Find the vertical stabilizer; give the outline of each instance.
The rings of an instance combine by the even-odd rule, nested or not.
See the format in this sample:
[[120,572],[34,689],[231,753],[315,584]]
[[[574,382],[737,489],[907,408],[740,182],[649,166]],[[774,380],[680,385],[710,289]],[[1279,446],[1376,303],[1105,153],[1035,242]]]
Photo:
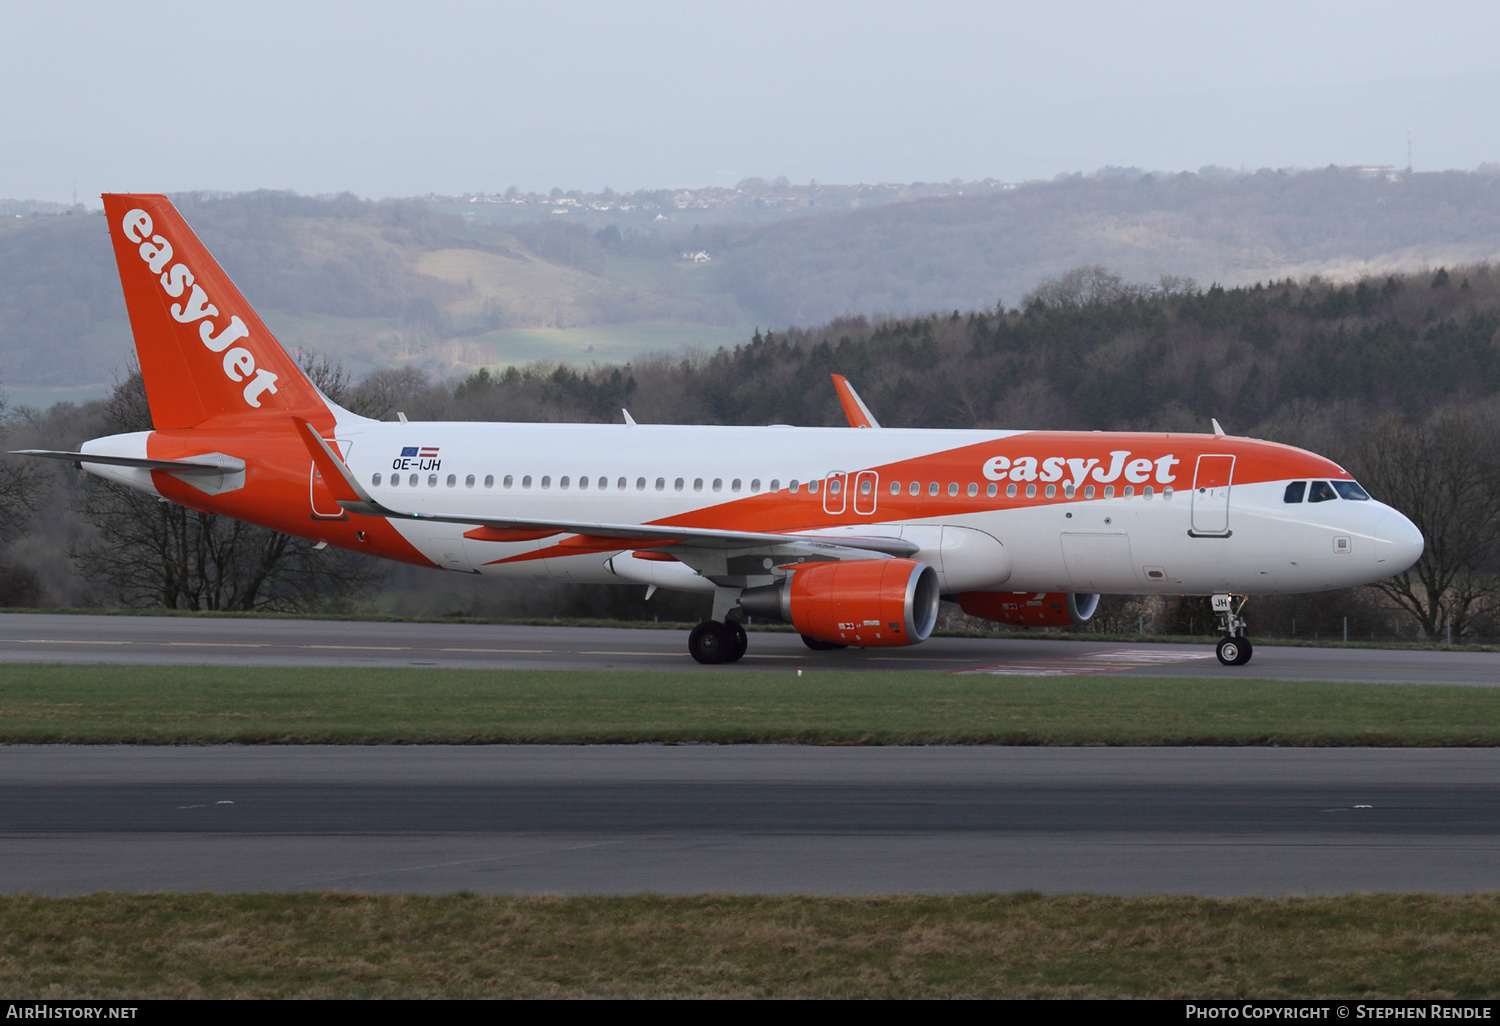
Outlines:
[[331,419],[325,401],[254,311],[165,196],[107,193],[103,199],[154,426],[158,430],[192,427],[218,415],[297,412],[317,423]]

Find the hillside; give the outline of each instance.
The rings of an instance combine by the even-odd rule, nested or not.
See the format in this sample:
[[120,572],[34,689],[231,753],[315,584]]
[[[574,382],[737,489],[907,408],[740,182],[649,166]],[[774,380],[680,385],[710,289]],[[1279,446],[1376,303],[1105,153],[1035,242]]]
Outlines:
[[[562,206],[532,204],[537,221],[481,217],[449,201],[372,203],[347,196],[317,199],[278,193],[176,197],[192,224],[286,344],[335,357],[358,376],[384,365],[412,366],[442,375],[534,361],[628,362],[653,352],[714,349],[748,340],[755,328],[807,327],[839,317],[1013,308],[1040,282],[1078,265],[1105,265],[1129,280],[1155,282],[1163,275],[1231,286],[1318,275],[1335,280],[1500,258],[1500,175],[1486,170],[1412,175],[1333,168],[1314,172],[1201,173],[1164,176],[1114,172],[1011,186],[886,190],[868,207],[852,192],[835,203],[818,197],[835,187],[769,187],[777,217],[734,223],[728,218],[751,209],[738,199],[715,207],[687,192],[658,196],[663,214],[588,198]],[[17,395],[84,385],[101,392],[130,358],[128,330],[104,225],[96,215],[14,205],[22,214],[0,219],[0,380]],[[511,218],[524,206],[493,205]]]

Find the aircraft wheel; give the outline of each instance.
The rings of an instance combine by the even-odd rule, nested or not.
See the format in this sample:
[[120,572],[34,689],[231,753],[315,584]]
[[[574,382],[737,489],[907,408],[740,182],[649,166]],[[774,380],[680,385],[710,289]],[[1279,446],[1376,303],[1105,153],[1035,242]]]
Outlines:
[[748,638],[744,627],[736,621],[729,621],[727,625],[732,635],[732,642],[730,652],[725,661],[734,662],[743,657],[748,647]]
[[1252,651],[1252,646],[1245,637],[1231,637],[1222,638],[1217,645],[1216,654],[1219,661],[1224,665],[1242,665],[1249,661]]
[[1236,638],[1240,646],[1241,650],[1237,665],[1246,665],[1250,660],[1253,653],[1253,647],[1249,639],[1243,636]]
[[732,631],[727,624],[716,621],[704,621],[694,628],[689,637],[689,651],[693,658],[701,664],[709,665],[722,663],[731,659],[734,643]]
[[806,635],[801,635],[802,642],[810,649],[816,651],[826,651],[844,649],[848,647],[844,644],[829,642]]

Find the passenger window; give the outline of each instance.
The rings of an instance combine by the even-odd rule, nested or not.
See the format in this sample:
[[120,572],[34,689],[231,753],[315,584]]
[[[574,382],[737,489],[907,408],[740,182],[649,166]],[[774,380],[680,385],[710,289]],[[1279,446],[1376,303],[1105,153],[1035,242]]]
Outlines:
[[1337,494],[1329,483],[1325,481],[1313,481],[1309,490],[1308,502],[1313,503],[1334,500],[1338,498]]
[[1052,484],[1046,485],[1046,497],[1051,498],[1055,496],[1056,492],[1056,486]]
[[550,488],[551,483],[551,479],[549,475],[545,476],[542,476],[540,480],[540,487],[544,489]]
[[428,478],[428,487],[436,487],[438,483],[438,474],[430,474]]
[[[1112,499],[1114,496],[1114,485],[1107,485],[1104,490],[1103,495],[1104,499]],[[1092,496],[1093,487],[1089,486],[1089,491]]]
[[638,477],[636,483],[636,490],[641,491],[645,490],[647,483],[645,477]]
[[563,476],[559,482],[559,486],[561,489],[565,489],[569,488],[570,482],[570,476]]
[[1334,488],[1343,499],[1359,501],[1369,501],[1370,498],[1363,488],[1355,482],[1351,481],[1336,480],[1332,482]]
[[451,474],[447,476],[446,483],[447,487],[455,487],[457,482],[456,475]]
[[530,475],[527,475],[522,478],[521,484],[523,488],[529,489],[532,484],[532,479]]
[[869,478],[865,478],[860,485],[860,494],[867,496],[871,494],[873,489],[873,483]]
[[465,481],[465,486],[472,489],[475,485],[476,481],[475,475],[467,475]]
[[830,494],[836,495],[841,492],[841,482],[836,479],[829,482],[829,488]]
[[910,495],[917,496],[920,494],[921,489],[920,482],[914,481],[910,484],[909,491]]
[[655,490],[659,491],[663,491],[665,487],[665,479],[660,477],[655,480]]
[[702,491],[703,487],[703,479],[695,479],[693,483],[693,491]]
[[409,475],[408,483],[410,487],[417,487],[419,482],[419,475],[414,473]]
[[929,485],[928,492],[929,496],[937,496],[939,492],[939,486],[938,482],[931,482]]
[[1026,498],[1034,498],[1036,494],[1036,484],[1028,484],[1026,488]]
[[807,483],[808,494],[817,494],[819,486],[818,481],[812,480]]
[[[589,479],[587,476],[579,477],[578,485],[580,489],[586,490],[589,486]],[[564,479],[564,487],[566,487],[566,479]]]
[[795,478],[788,483],[788,492],[794,494],[798,491],[799,483]]
[[731,483],[731,491],[738,494],[741,490],[741,479],[733,479]]
[[1134,495],[1134,488],[1130,485],[1125,486],[1122,494],[1124,499],[1131,499]]
[[1013,483],[1007,485],[1006,494],[1008,498],[1014,498],[1017,494],[1017,485]]
[[382,475],[378,473],[373,476],[372,481],[372,486],[380,486],[382,479]]
[[[684,489],[685,479],[681,478],[674,479],[674,490],[679,492]],[[701,481],[700,486],[701,488]]]
[[780,484],[779,479],[771,479],[768,490],[773,493],[779,490]]
[[893,480],[890,485],[890,494],[894,496],[901,493],[901,483]]
[[1295,481],[1288,484],[1285,490],[1283,499],[1284,503],[1299,503],[1303,502],[1307,486],[1307,481]]
[[998,490],[998,486],[994,483],[990,483],[987,487],[986,493],[988,497],[992,498],[996,497]]
[[717,492],[722,491],[722,479],[715,478],[712,483],[712,491]]
[[1153,486],[1148,485],[1143,488],[1142,498],[1148,500],[1152,499],[1154,494]]
[[974,497],[978,495],[978,487],[977,483],[969,483],[967,490],[968,497]]
[[761,483],[760,479],[752,479],[750,483],[750,489],[752,493],[758,493],[761,489]]
[[1075,495],[1075,487],[1071,484],[1065,484],[1063,490],[1065,498],[1072,499]]

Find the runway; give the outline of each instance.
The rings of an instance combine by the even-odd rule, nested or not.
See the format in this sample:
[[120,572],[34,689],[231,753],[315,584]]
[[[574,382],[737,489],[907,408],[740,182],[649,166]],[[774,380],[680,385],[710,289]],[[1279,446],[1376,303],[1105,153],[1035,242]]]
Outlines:
[[181,748],[40,746],[0,748],[0,874],[9,892],[346,890],[353,891],[602,894],[715,892],[848,894],[1009,891],[1287,895],[1383,891],[1463,892],[1500,889],[1500,750],[1085,749],[713,747],[253,747]]
[[[475,669],[643,670],[657,672],[704,670],[687,655],[685,631],[665,630],[348,621],[29,614],[0,614],[0,662],[399,667],[422,666]],[[1192,645],[1016,639],[935,638],[913,648],[811,652],[791,633],[751,632],[748,654],[739,663],[710,668],[712,673],[791,672],[800,664],[826,670],[913,670],[1054,676],[1088,675],[1222,677],[1493,686],[1500,682],[1500,656],[1495,653],[1303,648],[1257,645],[1252,663],[1241,667],[1219,666],[1210,644]]]

